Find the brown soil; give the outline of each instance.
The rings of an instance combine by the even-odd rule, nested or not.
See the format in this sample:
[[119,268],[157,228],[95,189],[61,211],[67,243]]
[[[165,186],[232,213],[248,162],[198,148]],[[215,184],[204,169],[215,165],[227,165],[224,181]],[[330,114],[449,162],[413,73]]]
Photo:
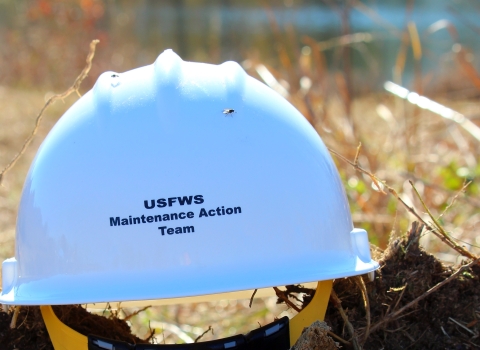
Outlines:
[[[456,278],[400,314],[397,318],[385,324],[369,335],[364,345],[365,349],[471,349],[480,348],[480,341],[478,337],[480,326],[476,321],[480,315],[480,267],[478,264],[462,273]],[[388,313],[399,309],[422,295],[432,287],[448,278],[456,269],[444,265],[418,245],[423,226],[414,225],[406,237],[392,241],[380,261],[381,268],[377,273],[374,282],[370,283],[365,279],[370,303],[371,323],[372,327],[383,319]],[[360,333],[359,339],[363,340],[366,325],[365,308],[359,289],[352,279],[337,280],[334,287],[355,329]],[[326,320],[332,327],[335,333],[345,335],[343,323],[335,308],[329,307]],[[455,323],[452,319],[464,326],[464,328]]]
[[[480,315],[480,268],[478,264],[466,270],[434,292],[386,322],[386,316],[396,312],[434,286],[452,275],[457,269],[443,264],[420,247],[418,241],[423,228],[415,222],[409,233],[404,237],[392,241],[386,251],[378,257],[381,267],[376,273],[374,281],[370,282],[367,276],[362,276],[367,291],[369,308],[365,306],[359,277],[335,280],[334,289],[348,318],[349,326],[339,312],[339,303],[331,302],[328,308],[325,321],[331,329],[330,335],[345,349],[354,349],[354,343],[358,344],[357,348],[370,349],[480,349],[480,323],[478,319]],[[38,307],[22,307],[14,330],[9,328],[13,312],[0,312],[0,349],[46,349],[53,349]],[[109,318],[91,314],[79,306],[55,306],[54,311],[63,322],[79,332],[134,343],[146,343],[132,334],[126,322],[113,316]],[[304,335],[302,344],[296,343],[299,349],[320,349],[317,339],[328,342],[333,346],[333,341],[325,336],[328,329],[326,325],[319,328],[315,324]],[[292,297],[304,297],[306,303],[311,297],[313,291],[304,289],[297,286],[291,286],[285,294]],[[349,327],[354,329],[355,338],[352,338]],[[370,309],[370,323],[367,319],[367,309]],[[367,328],[371,330],[366,336]]]
[[[15,349],[28,350],[54,350],[41,315],[39,307],[22,307],[18,317],[15,329],[10,329],[10,324],[13,314],[13,309],[8,313],[0,312],[0,349],[5,350]],[[56,315],[66,324],[75,330],[86,335],[96,335],[102,337],[133,343],[145,343],[147,342],[131,334],[130,328],[126,322],[115,317],[108,318],[89,313],[83,307],[76,305],[68,305],[66,306],[54,306],[53,308]]]
[[[385,316],[399,310],[410,302],[423,295],[429,289],[452,275],[457,269],[450,266],[446,266],[419,246],[419,238],[423,227],[415,222],[411,230],[405,237],[391,241],[386,251],[378,259],[382,268],[376,272],[375,280],[371,283],[367,276],[362,276],[366,286],[370,308],[370,329],[376,328],[365,337],[367,325],[367,313],[358,278],[350,278],[335,280],[334,289],[349,320],[355,331],[356,338],[363,349],[480,349],[480,323],[478,319],[480,315],[480,265],[474,265],[428,296],[389,321],[385,323]],[[353,339],[335,303],[330,302],[325,321],[332,329],[333,333],[348,341],[351,345],[341,344],[344,349],[353,349]]]

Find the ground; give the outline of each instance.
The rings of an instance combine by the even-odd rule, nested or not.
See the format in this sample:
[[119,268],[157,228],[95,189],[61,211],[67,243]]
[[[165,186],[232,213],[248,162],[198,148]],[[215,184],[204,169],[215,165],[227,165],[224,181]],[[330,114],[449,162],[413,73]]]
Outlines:
[[[371,349],[480,349],[480,325],[478,321],[480,314],[480,266],[476,264],[460,272],[429,295],[403,310],[410,303],[423,295],[431,288],[452,276],[459,268],[443,264],[419,245],[419,238],[423,231],[423,225],[415,223],[406,235],[392,240],[385,252],[373,251],[381,266],[372,282],[367,276],[337,279],[334,284],[334,290],[341,303],[330,302],[325,319],[326,325],[312,325],[304,339],[296,345],[296,349],[334,349],[334,341],[345,349],[356,348]],[[38,307],[21,307],[15,328],[10,328],[14,311],[0,312],[0,349],[53,349]],[[146,343],[149,339],[141,339],[131,333],[129,325],[115,313],[107,313],[109,317],[89,313],[81,305],[55,306],[54,311],[63,322],[82,334],[90,334],[131,343]],[[293,299],[294,294],[307,303],[314,291],[291,286],[285,294]],[[340,314],[340,307],[348,318],[349,325]],[[368,298],[364,297],[362,285],[366,288]],[[354,330],[354,339],[348,327]],[[327,334],[327,325],[332,330]],[[327,338],[326,334],[331,335],[334,339]],[[320,343],[329,347],[319,347]]]

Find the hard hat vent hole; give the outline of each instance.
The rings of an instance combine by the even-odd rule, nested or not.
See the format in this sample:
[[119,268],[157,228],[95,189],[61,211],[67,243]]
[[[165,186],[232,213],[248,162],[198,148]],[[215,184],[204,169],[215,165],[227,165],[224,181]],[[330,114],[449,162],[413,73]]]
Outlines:
[[111,75],[112,80],[111,82],[111,86],[113,87],[117,87],[120,83],[120,77],[119,75],[114,73],[114,74]]

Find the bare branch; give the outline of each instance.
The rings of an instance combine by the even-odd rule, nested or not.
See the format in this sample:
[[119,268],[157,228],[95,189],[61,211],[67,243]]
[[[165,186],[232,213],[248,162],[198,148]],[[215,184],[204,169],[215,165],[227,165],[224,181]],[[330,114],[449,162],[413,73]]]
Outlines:
[[358,165],[358,159],[360,154],[361,146],[362,146],[361,142],[360,142],[357,148],[356,153],[354,160],[353,164],[354,163],[356,165]]
[[24,153],[36,134],[41,120],[46,109],[50,106],[56,101],[60,99],[62,100],[69,96],[71,93],[76,92],[80,96],[78,89],[83,81],[88,75],[91,68],[96,46],[99,42],[99,40],[93,40],[90,44],[90,51],[87,57],[86,61],[86,65],[78,77],[77,77],[72,86],[62,93],[53,96],[49,98],[43,107],[40,111],[36,118],[34,127],[32,131],[25,141],[19,152],[15,155],[11,161],[5,167],[0,173],[0,186],[6,172],[7,172],[15,165],[18,160]]
[[469,181],[465,183],[464,184],[460,190],[455,194],[451,201],[440,215],[438,219],[440,219],[454,204],[458,198],[459,198],[460,194],[464,193],[467,188],[472,182],[473,181]]
[[251,308],[255,294],[257,293],[258,289],[255,289],[251,296],[249,304],[249,308]]
[[151,305],[147,306],[146,306],[128,315],[126,315],[126,317],[122,320],[126,321],[135,316],[151,307]]
[[379,183],[383,184],[390,194],[391,194],[413,215],[422,223],[424,224],[426,228],[434,234],[446,244],[450,247],[458,252],[462,255],[470,259],[476,259],[476,256],[472,254],[454,242],[445,232],[442,228],[438,228],[433,227],[428,223],[416,212],[414,208],[410,206],[399,196],[397,192],[384,181],[380,179],[369,171],[364,169],[360,165],[356,164],[337,152],[332,149],[328,148],[330,152],[338,157],[342,160],[353,166],[355,169],[369,176],[376,186],[382,193],[386,194],[382,189]]
[[210,331],[212,331],[212,335],[213,333],[213,327],[212,329],[211,325],[209,325],[208,329],[205,331],[195,339],[194,343],[196,343],[204,336]]
[[364,307],[365,307],[367,324],[365,329],[365,333],[362,341],[362,345],[364,345],[370,333],[371,320],[370,303],[367,291],[366,286],[361,276],[357,276],[353,278],[356,283],[359,287],[361,291],[363,297]]
[[338,297],[333,288],[332,288],[331,292],[330,299],[335,307],[337,308],[349,332],[352,337],[352,344],[354,349],[357,350],[361,350],[362,348],[358,341],[355,331],[344,310],[341,304],[341,300]]
[[16,306],[14,311],[10,325],[10,329],[14,329],[16,328],[16,324],[21,307],[22,306]]
[[[369,176],[374,183],[377,188],[381,193],[386,194],[383,190],[381,185],[379,184],[381,183],[386,186],[388,187],[385,182],[377,178],[375,175],[368,171],[364,169],[354,162],[351,161],[345,157],[334,150],[329,148],[328,149],[329,151],[344,161],[348,163],[354,167],[357,170]],[[359,152],[359,147],[358,150]]]
[[286,304],[296,311],[300,313],[301,309],[291,302],[288,298],[281,290],[276,287],[273,287],[274,290],[278,298],[282,299]]
[[443,228],[436,218],[432,214],[421,197],[418,191],[410,179],[409,182],[430,218],[431,218],[435,226],[435,228],[429,225],[421,218],[422,223],[424,223],[426,227],[444,242],[452,248],[462,255],[471,259],[475,259],[477,257],[472,254],[456,243]]
[[328,331],[327,334],[333,338],[334,338],[339,341],[348,346],[351,346],[351,343],[342,338],[334,333],[330,331]]

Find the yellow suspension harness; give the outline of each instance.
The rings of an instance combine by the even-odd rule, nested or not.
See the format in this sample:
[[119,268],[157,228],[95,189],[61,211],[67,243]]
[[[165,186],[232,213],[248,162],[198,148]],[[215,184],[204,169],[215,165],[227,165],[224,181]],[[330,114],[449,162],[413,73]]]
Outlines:
[[191,344],[173,345],[132,344],[100,338],[93,335],[84,336],[62,323],[54,313],[51,306],[40,306],[41,312],[55,350],[162,350],[176,349],[181,350],[205,350],[228,349],[234,350],[241,349],[261,349],[286,350],[293,346],[301,334],[303,330],[315,321],[324,319],[333,281],[329,280],[318,282],[315,294],[310,303],[299,313],[290,320],[286,317],[253,331],[246,336],[240,335],[219,340]]

